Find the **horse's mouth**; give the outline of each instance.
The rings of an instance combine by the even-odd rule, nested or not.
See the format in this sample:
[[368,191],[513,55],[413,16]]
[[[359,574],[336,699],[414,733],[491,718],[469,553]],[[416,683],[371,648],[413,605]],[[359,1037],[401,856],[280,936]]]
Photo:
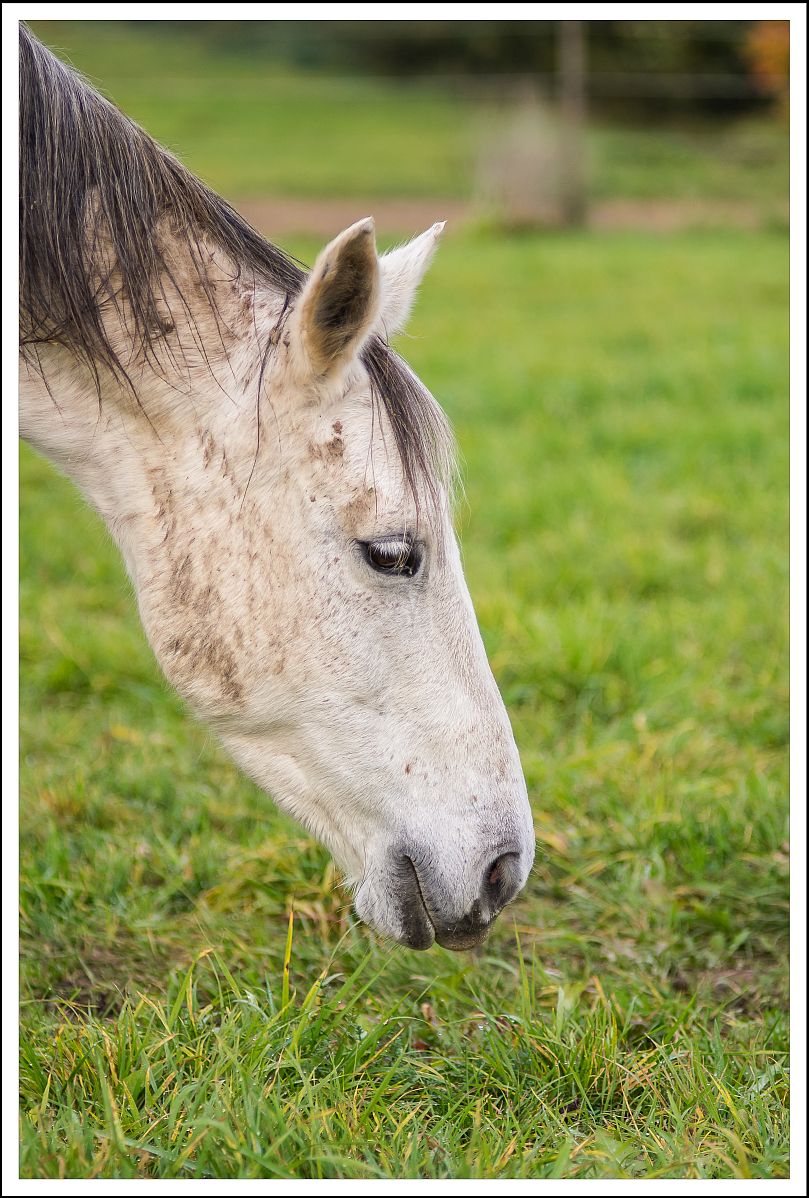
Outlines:
[[524,883],[524,867],[518,851],[504,844],[493,848],[494,858],[483,872],[480,889],[476,897],[467,899],[469,906],[465,912],[459,913],[459,895],[470,889],[468,876],[455,877],[441,872],[439,867],[431,864],[429,853],[422,857],[410,848],[390,849],[383,859],[384,867],[366,876],[355,893],[355,908],[359,917],[384,936],[391,938],[403,946],[417,950],[427,950],[435,943],[454,952],[475,949],[484,943],[495,920],[504,907],[519,893]]
[[431,917],[419,880],[417,871],[411,858],[405,855],[402,860],[400,881],[401,885],[400,895],[402,931],[401,942],[412,949],[425,950],[431,947],[436,938],[435,926]]
[[459,920],[447,923],[438,918],[428,903],[415,865],[410,857],[404,857],[410,870],[408,903],[403,912],[408,947],[419,949],[428,949],[434,941],[442,947],[455,951],[463,951],[480,946],[486,939],[493,920],[485,920],[482,915],[480,903],[476,900],[470,912]]

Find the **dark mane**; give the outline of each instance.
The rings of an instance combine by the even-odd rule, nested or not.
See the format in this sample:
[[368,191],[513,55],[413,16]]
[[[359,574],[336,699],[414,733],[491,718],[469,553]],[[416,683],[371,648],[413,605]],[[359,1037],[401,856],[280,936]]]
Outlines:
[[[174,239],[186,250],[209,303],[216,313],[215,291],[207,279],[202,238],[220,247],[237,267],[292,300],[300,290],[307,274],[297,262],[259,235],[235,210],[37,40],[22,22],[20,26],[20,317],[22,351],[35,358],[38,343],[60,342],[90,367],[100,391],[99,367],[104,367],[130,387],[127,371],[106,333],[99,306],[110,294],[109,265],[105,276],[101,263],[111,262],[144,353],[165,335],[158,302],[168,278],[177,287],[157,236],[158,222],[168,219]],[[361,355],[370,379],[373,401],[388,417],[406,479],[415,495],[420,478],[434,495],[437,482],[448,482],[451,438],[440,408],[397,354],[380,337],[373,337]],[[107,243],[103,252],[99,245],[97,227],[103,228]],[[192,299],[181,295],[181,301],[191,314]],[[99,219],[87,221],[92,211]]]

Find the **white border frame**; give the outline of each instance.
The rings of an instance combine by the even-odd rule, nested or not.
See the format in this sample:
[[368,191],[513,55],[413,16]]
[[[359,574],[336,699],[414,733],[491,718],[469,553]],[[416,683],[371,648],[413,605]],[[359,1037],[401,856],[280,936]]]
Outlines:
[[[746,1192],[802,1195],[806,1193],[806,738],[806,348],[806,10],[802,4],[515,4],[313,4],[197,3],[189,19],[187,4],[8,4],[3,5],[3,320],[2,490],[3,506],[2,566],[3,726],[3,1041],[3,1194],[103,1193],[130,1194],[146,1188],[153,1194],[191,1192],[218,1194],[259,1193],[431,1193],[464,1194],[558,1192],[597,1194],[635,1192],[654,1194]],[[435,1181],[194,1181],[20,1180],[15,1170],[18,1153],[18,815],[18,646],[17,555],[18,533],[18,460],[16,411],[9,400],[17,391],[16,336],[18,212],[17,155],[17,21],[22,20],[181,19],[210,20],[224,15],[229,19],[452,19],[673,19],[782,19],[791,21],[791,272],[791,593],[792,849],[792,1066],[794,1085],[792,1116],[792,1175],[785,1181]]]

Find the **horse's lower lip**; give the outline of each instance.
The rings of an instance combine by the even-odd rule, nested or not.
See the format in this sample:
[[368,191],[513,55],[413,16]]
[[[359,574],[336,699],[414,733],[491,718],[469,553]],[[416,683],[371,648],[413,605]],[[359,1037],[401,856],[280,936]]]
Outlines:
[[487,927],[476,933],[468,933],[456,936],[451,931],[447,932],[436,933],[436,941],[440,946],[453,951],[464,951],[478,947],[484,943],[488,936],[489,928]]

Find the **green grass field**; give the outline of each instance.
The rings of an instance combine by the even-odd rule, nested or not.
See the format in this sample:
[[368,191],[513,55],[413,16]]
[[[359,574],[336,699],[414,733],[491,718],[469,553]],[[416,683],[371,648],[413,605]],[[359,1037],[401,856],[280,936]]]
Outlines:
[[[490,656],[513,720],[536,815],[539,856],[529,887],[477,956],[390,949],[354,921],[325,854],[240,776],[162,683],[138,625],[129,586],[104,531],[68,485],[26,449],[22,458],[22,1173],[40,1177],[782,1177],[787,1175],[787,241],[780,233],[449,238],[438,257],[403,350],[452,414],[466,463],[467,501],[460,515],[467,572]],[[289,911],[295,911],[287,984],[284,967]],[[315,245],[288,247],[311,260]]]
[[[447,235],[400,347],[452,416],[464,458],[467,500],[458,512],[467,573],[489,654],[513,721],[535,813],[539,857],[527,889],[478,954],[415,953],[381,944],[353,918],[326,854],[239,774],[163,683],[140,631],[130,586],[104,529],[69,485],[25,447],[21,459],[21,1166],[23,1177],[287,1177],[780,1178],[788,1175],[787,503],[788,499],[787,238],[777,225],[752,232],[497,235],[482,228]],[[490,117],[437,90],[281,75],[210,57],[147,26],[123,40],[107,22],[35,22],[33,26],[227,195],[469,195],[477,131]],[[594,130],[595,192],[605,196],[701,196],[780,204],[787,172],[782,130],[737,126],[710,131]],[[311,262],[318,246],[301,240],[285,247]]]

